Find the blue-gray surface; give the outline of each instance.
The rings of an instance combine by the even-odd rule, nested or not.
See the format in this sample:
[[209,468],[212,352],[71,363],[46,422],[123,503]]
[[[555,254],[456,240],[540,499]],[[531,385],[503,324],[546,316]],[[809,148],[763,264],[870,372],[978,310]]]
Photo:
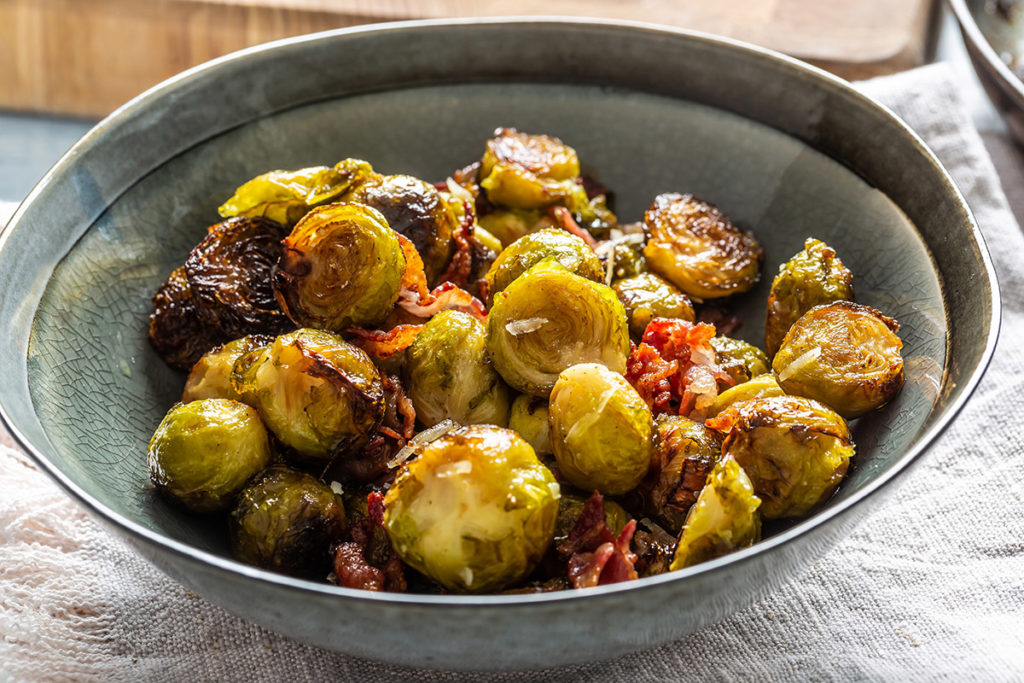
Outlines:
[[93,126],[91,121],[2,113],[0,117],[0,201],[20,202],[50,167],[69,148]]

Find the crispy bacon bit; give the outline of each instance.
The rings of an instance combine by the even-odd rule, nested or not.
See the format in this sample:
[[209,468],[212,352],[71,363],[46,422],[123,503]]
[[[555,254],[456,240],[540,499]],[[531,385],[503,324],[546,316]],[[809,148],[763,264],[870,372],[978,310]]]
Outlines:
[[367,498],[368,517],[355,522],[349,530],[351,540],[340,544],[335,550],[334,563],[334,573],[337,584],[346,587],[378,591],[401,592],[406,590],[407,584],[404,574],[404,564],[394,551],[383,528],[383,495],[374,490]]
[[414,340],[423,327],[422,325],[416,325],[400,324],[387,331],[366,329],[359,327],[352,327],[345,330],[344,335],[351,342],[375,358],[380,359],[388,358],[405,350]]
[[695,324],[675,319],[656,318],[649,323],[639,346],[634,349],[627,363],[626,379],[636,388],[655,414],[672,413],[702,419],[705,410],[717,397],[719,387],[732,386],[735,382],[717,362],[715,352],[709,343],[716,331],[714,326],[702,323]]
[[422,259],[410,241],[402,235],[397,235],[406,257],[406,269],[402,278],[398,304],[402,309],[419,318],[429,318],[441,310],[455,309],[468,313],[482,321],[486,320],[487,311],[483,303],[468,292],[450,282],[444,282],[432,291],[428,290]]
[[580,238],[592,249],[596,249],[598,243],[589,232],[578,225],[569,210],[565,207],[559,206],[549,208],[549,211],[556,224]]
[[476,222],[475,211],[472,204],[468,201],[463,201],[464,214],[461,223],[453,232],[452,237],[456,244],[456,249],[447,268],[439,278],[437,282],[450,282],[460,287],[467,288],[472,273],[473,259],[472,260],[474,227]]
[[356,542],[346,542],[339,545],[335,552],[334,563],[334,571],[338,586],[376,591],[384,590],[385,578],[383,571],[369,564],[364,555],[364,548]]
[[574,587],[579,588],[620,582],[638,578],[634,565],[638,557],[630,550],[630,543],[636,528],[636,520],[629,520],[617,538],[606,524],[603,497],[596,490],[587,501],[579,518],[568,536],[557,548],[558,552],[568,556],[568,576]]

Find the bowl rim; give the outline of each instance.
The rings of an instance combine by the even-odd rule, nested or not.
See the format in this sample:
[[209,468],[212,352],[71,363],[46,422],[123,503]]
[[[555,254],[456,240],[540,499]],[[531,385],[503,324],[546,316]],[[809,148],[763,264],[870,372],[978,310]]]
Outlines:
[[223,573],[270,583],[279,589],[315,593],[335,599],[359,600],[386,605],[413,605],[436,609],[502,605],[523,607],[540,603],[566,603],[629,591],[642,591],[753,560],[760,554],[772,552],[839,517],[903,476],[949,425],[969,399],[991,361],[1001,324],[1001,304],[998,283],[986,242],[967,203],[952,178],[923,140],[890,109],[851,86],[848,82],[817,67],[775,51],[725,37],[650,22],[562,16],[503,16],[499,17],[434,19],[375,23],[305,34],[252,46],[194,66],[158,84],[125,103],[95,125],[53,165],[21,203],[0,232],[0,252],[26,210],[62,170],[70,166],[81,149],[88,146],[97,135],[200,74],[218,69],[223,65],[283,47],[366,34],[472,25],[542,24],[636,31],[701,42],[763,58],[814,79],[818,87],[830,88],[857,99],[897,125],[934,168],[947,191],[958,201],[963,217],[977,242],[989,289],[991,305],[990,327],[977,365],[961,384],[961,392],[934,424],[917,434],[915,443],[879,475],[849,497],[831,504],[796,524],[745,549],[685,569],[616,584],[535,594],[444,595],[378,592],[348,588],[274,573],[189,545],[148,528],[105,506],[61,471],[17,429],[4,406],[4,393],[0,390],[0,419],[18,445],[65,491],[92,514],[119,529],[132,540],[159,547],[187,562],[202,565]]
[[1024,107],[1024,80],[1015,74],[997,53],[989,40],[981,30],[973,14],[967,4],[967,0],[948,0],[949,5],[967,42],[981,53],[987,66],[998,74],[1001,85],[1012,90],[1019,104]]

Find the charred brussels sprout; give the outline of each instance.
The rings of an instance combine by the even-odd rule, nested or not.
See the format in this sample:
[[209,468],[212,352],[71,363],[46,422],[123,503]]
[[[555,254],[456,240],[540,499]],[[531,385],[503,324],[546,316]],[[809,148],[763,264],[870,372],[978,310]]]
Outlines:
[[231,383],[231,374],[235,363],[243,354],[268,345],[273,342],[273,337],[266,335],[249,335],[216,347],[203,355],[193,367],[186,381],[181,400],[185,403],[205,398],[220,398],[242,400]]
[[547,228],[520,238],[504,249],[486,274],[486,279],[491,297],[503,290],[514,280],[541,261],[556,261],[570,271],[587,279],[600,282],[604,275],[600,261],[592,249],[580,238],[559,228]]
[[691,195],[663,194],[657,197],[644,216],[644,228],[648,236],[644,254],[649,269],[664,277],[686,294],[699,300],[719,298],[747,291],[757,283],[763,251],[751,233],[740,231],[715,207]]
[[845,474],[854,450],[847,425],[841,417],[820,403],[803,397],[786,396],[754,399],[736,404],[713,419],[706,420],[709,426],[725,433],[722,456],[734,458],[750,477],[756,493],[762,500],[761,512],[765,519],[792,518],[804,516],[833,493]]
[[746,382],[769,371],[770,367],[768,359],[764,352],[755,346],[739,339],[723,336],[715,336],[710,341],[711,346],[715,349],[717,362],[738,385]]
[[449,310],[437,314],[429,320],[405,353],[405,386],[415,408],[417,418],[428,428],[448,418],[462,424],[483,423],[507,426],[511,398],[510,391],[493,367],[487,355],[485,326],[467,313]]
[[239,187],[231,198],[218,209],[222,217],[244,216],[249,217],[266,217],[288,227],[293,226],[312,208],[335,200],[351,188],[377,176],[368,162],[356,159],[346,159],[331,167],[314,167],[291,171],[276,170],[260,175]]
[[310,212],[297,224],[284,242],[284,251],[273,276],[276,296],[289,317],[299,325],[339,331],[351,326],[370,326],[385,320],[397,299],[407,262],[396,234],[376,209],[354,204],[332,204]]
[[778,383],[774,375],[770,373],[766,373],[757,376],[743,383],[732,387],[718,394],[716,400],[707,411],[707,417],[713,417],[735,404],[752,399],[786,395]]
[[722,436],[702,424],[681,416],[661,415],[654,422],[654,449],[650,469],[632,496],[638,500],[638,507],[645,515],[654,519],[676,534],[681,529],[687,513],[704,486],[708,475],[721,456]]
[[527,441],[538,455],[549,455],[553,453],[549,436],[549,418],[548,404],[546,400],[524,394],[520,394],[512,403],[508,424],[509,428],[515,431]]
[[841,300],[853,300],[853,278],[851,272],[845,267],[832,248],[818,240],[809,237],[805,242],[804,249],[782,265],[772,284],[767,306],[765,347],[769,357],[774,357],[786,333],[799,318],[813,307]]
[[232,552],[238,560],[272,571],[305,578],[325,578],[331,569],[331,547],[343,539],[346,529],[346,516],[342,499],[327,486],[308,474],[283,466],[275,466],[268,469],[255,481],[243,490],[229,519],[229,533]]
[[397,552],[406,563],[452,590],[471,592],[497,591],[524,578],[537,564],[553,538],[561,490],[550,471],[539,462],[529,444],[509,429],[476,424],[450,432],[425,447],[417,458],[408,463],[384,498],[384,523]]
[[206,399],[184,404],[178,403],[167,413],[149,442],[148,463],[151,480],[163,495],[188,510],[201,513],[226,510],[249,479],[271,464],[271,451],[267,433],[255,410],[237,401],[221,399]]
[[651,273],[644,273],[636,276],[619,280],[614,284],[614,288],[627,313],[630,334],[637,338],[641,337],[648,324],[653,318],[674,318],[692,322],[696,319],[690,300],[675,287],[662,278]]
[[614,495],[624,493],[636,487],[647,473],[652,457],[653,418],[650,409],[633,387],[620,375],[595,362],[574,365],[561,373],[551,393],[549,409],[550,440],[560,472],[571,483],[584,490],[598,490],[605,494]]
[[576,151],[556,138],[545,135],[530,135],[511,128],[499,128],[486,146],[480,169],[480,184],[491,202],[503,206],[528,209],[575,202],[586,201],[585,189],[575,181],[581,171]]
[[205,237],[191,252],[184,265],[200,320],[210,327],[220,330],[221,336],[231,339],[252,333],[276,334],[294,327],[275,299],[271,274],[282,253],[281,241],[287,232],[280,224],[264,218],[232,218],[210,227]]
[[290,447],[304,460],[321,461],[355,452],[369,440],[370,433],[380,422],[385,412],[384,391],[378,371],[364,352],[333,333],[310,329],[301,329],[275,339],[272,345],[243,354],[236,363],[232,375],[232,384],[246,403],[256,407],[267,426],[283,444]]
[[557,262],[542,262],[534,266],[496,296],[488,318],[488,351],[497,370],[512,387],[522,392],[546,398],[562,370],[580,363],[598,362],[618,373],[624,372],[630,347],[625,311],[614,292],[608,287],[571,273]]
[[[563,492],[560,500],[554,538],[556,545],[567,538],[583,512],[587,501],[584,497],[574,494],[568,494]],[[605,523],[614,535],[618,536],[632,517],[622,506],[606,497],[603,502],[605,517]]]
[[168,365],[180,370],[188,370],[212,347],[219,342],[218,331],[211,330],[198,318],[197,309],[184,267],[180,267],[172,271],[153,297],[154,312],[150,316],[148,335],[154,349]]
[[424,262],[424,270],[429,282],[433,283],[444,270],[451,259],[455,246],[452,235],[460,222],[439,191],[433,185],[409,175],[389,175],[359,184],[354,190],[343,197],[343,201],[359,203],[374,208],[382,214],[391,228],[410,239]]
[[903,361],[901,354],[902,342],[895,333],[899,324],[872,308],[845,301],[814,307],[801,317],[790,329],[773,361],[773,369],[782,388],[787,393],[813,398],[824,403],[847,419],[855,418],[891,400],[900,389],[904,380]]
[[760,540],[761,520],[758,511],[761,501],[755,494],[751,481],[741,466],[732,458],[724,458],[716,465],[687,516],[670,570],[675,571],[712,559],[749,546]]

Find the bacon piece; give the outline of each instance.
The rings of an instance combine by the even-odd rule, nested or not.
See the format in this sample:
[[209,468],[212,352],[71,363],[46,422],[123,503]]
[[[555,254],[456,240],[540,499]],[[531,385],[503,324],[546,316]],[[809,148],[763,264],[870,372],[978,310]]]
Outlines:
[[461,223],[453,232],[452,237],[456,244],[456,249],[448,266],[439,278],[437,282],[450,282],[460,287],[467,287],[472,274],[473,260],[473,246],[472,241],[476,220],[474,207],[469,201],[463,201],[464,214]]
[[344,331],[344,335],[349,341],[377,359],[385,359],[403,351],[413,342],[424,326],[420,325],[399,324],[387,331],[366,329],[359,327],[351,327]]
[[443,310],[457,310],[470,314],[482,322],[487,320],[487,309],[481,301],[465,290],[450,282],[444,282],[429,293],[427,297],[416,300],[405,298],[400,294],[398,305],[404,310],[417,317],[428,318]]
[[384,523],[383,519],[384,515],[383,495],[378,491],[374,491],[368,494],[367,501],[367,505],[369,518],[377,527],[384,528]]
[[549,210],[551,215],[555,220],[557,224],[569,232],[579,237],[592,249],[596,250],[597,242],[589,232],[578,225],[569,210],[565,207],[559,206],[554,206]]
[[373,566],[364,557],[364,547],[352,541],[340,544],[335,551],[334,562],[334,571],[338,585],[345,587],[376,591],[380,591],[384,589],[385,580],[384,571]]
[[[392,548],[383,528],[383,495],[376,491],[367,495],[368,517],[353,524],[349,531],[351,540],[341,543],[334,551],[334,573],[337,584],[346,587],[377,591],[402,592],[408,588],[404,573],[404,564]],[[370,551],[372,545],[378,547],[378,552],[374,553]]]
[[617,538],[606,524],[603,497],[596,490],[587,501],[579,518],[568,536],[557,548],[558,553],[568,556],[568,576],[574,587],[578,588],[619,582],[639,578],[634,566],[637,556],[630,550],[630,543],[636,528],[636,520],[629,520]]

